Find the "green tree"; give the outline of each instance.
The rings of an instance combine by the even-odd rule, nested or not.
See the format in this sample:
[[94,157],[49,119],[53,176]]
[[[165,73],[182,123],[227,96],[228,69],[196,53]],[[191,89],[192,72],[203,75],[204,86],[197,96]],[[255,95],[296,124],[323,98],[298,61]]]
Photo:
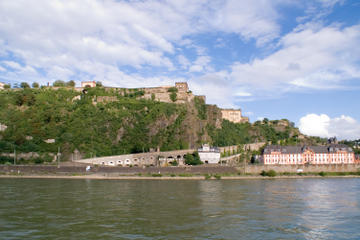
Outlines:
[[66,85],[66,86],[71,87],[75,87],[75,81],[73,80],[71,80],[67,82]]
[[11,85],[9,84],[5,84],[4,87],[4,89],[10,89],[11,87]]
[[67,84],[63,81],[61,80],[56,80],[53,84],[54,87],[65,87],[66,85]]
[[26,88],[30,88],[29,84],[25,82],[21,82],[20,87],[25,89]]
[[177,99],[177,93],[175,92],[171,92],[170,94],[170,98],[172,102],[175,102]]
[[37,82],[33,82],[32,85],[33,88],[39,88],[39,84]]
[[190,165],[200,165],[204,163],[200,160],[199,154],[198,156],[198,152],[194,152],[193,154],[187,153],[185,156],[185,164]]
[[103,85],[101,81],[97,81],[96,83],[96,87],[102,87]]

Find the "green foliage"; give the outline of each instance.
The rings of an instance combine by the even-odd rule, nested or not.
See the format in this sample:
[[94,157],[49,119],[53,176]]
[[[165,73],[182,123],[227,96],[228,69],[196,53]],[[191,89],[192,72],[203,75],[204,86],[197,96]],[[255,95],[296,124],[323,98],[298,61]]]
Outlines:
[[201,120],[206,120],[207,118],[206,104],[205,103],[203,98],[197,96],[196,95],[194,99],[196,110],[197,108],[198,116]]
[[172,102],[175,102],[177,99],[177,93],[175,92],[171,92],[170,94],[170,98]]
[[66,86],[69,87],[75,87],[75,81],[73,80],[69,80],[71,81],[66,82]]
[[67,84],[63,81],[61,80],[56,80],[53,84],[54,87],[65,87],[66,85]]
[[102,87],[103,85],[101,81],[97,81],[96,83],[96,87]]
[[171,166],[178,166],[178,162],[175,160],[170,162],[169,162]]
[[266,171],[264,170],[259,174],[263,176],[274,177],[277,175],[276,171],[272,170]]
[[[59,147],[64,159],[70,159],[72,152],[76,149],[86,156],[104,156],[133,153],[146,152],[153,148],[159,147],[163,151],[183,149],[187,148],[189,143],[185,141],[183,122],[187,113],[185,106],[142,99],[138,100],[134,97],[143,94],[142,90],[135,89],[128,92],[133,96],[124,96],[115,90],[96,87],[97,88],[89,88],[87,93],[82,95],[81,100],[73,101],[74,97],[80,94],[74,90],[62,88],[56,90],[47,88],[37,89],[26,89],[14,91],[0,91],[0,122],[8,126],[7,130],[0,133],[0,148],[2,152],[12,152],[15,146],[18,152],[29,152],[56,153]],[[117,101],[93,104],[93,99],[99,96],[113,96]],[[160,120],[168,122],[165,128],[159,128],[154,125]],[[48,144],[43,141],[47,139],[56,139],[55,143]],[[32,140],[27,140],[25,136],[31,136]]]
[[9,84],[5,84],[4,87],[4,89],[10,89],[11,87],[11,85]]
[[33,88],[39,88],[39,83],[35,82],[33,82],[32,85]]
[[155,177],[162,177],[162,174],[153,174],[150,176]]
[[185,156],[185,164],[190,165],[200,165],[204,163],[200,160],[200,158],[198,152],[194,152],[193,154],[187,153]]
[[20,87],[23,88],[30,88],[29,84],[25,82],[21,82]]
[[168,92],[173,93],[177,93],[178,91],[179,90],[175,87],[172,87],[168,89]]
[[220,180],[221,179],[221,175],[217,174],[214,175],[214,176],[216,180]]
[[210,125],[207,126],[208,133],[211,137],[213,141],[213,145],[222,147],[223,146],[227,146],[243,144],[252,142],[252,139],[249,133],[251,129],[251,125],[247,123],[233,123],[227,120],[223,120],[221,129],[215,129],[215,127]]

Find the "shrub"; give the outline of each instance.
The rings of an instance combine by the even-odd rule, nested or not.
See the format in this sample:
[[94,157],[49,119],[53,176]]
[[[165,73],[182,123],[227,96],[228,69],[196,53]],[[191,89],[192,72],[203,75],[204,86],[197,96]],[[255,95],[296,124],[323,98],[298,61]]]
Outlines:
[[262,171],[260,174],[262,176],[275,177],[277,175],[276,171],[272,170],[267,171],[263,170]]
[[177,96],[176,92],[172,92],[171,94],[170,92],[170,98],[172,102],[175,102],[177,100]]
[[319,175],[323,177],[326,176],[326,173],[322,171],[318,173]]
[[201,161],[199,156],[197,152],[192,153],[194,154],[187,153],[185,156],[185,164],[190,165],[199,165],[204,164]]
[[160,174],[152,174],[152,177],[162,177],[162,174],[158,173]]
[[175,160],[170,162],[169,162],[171,166],[178,166],[178,162]]
[[271,177],[275,177],[277,174],[276,175],[276,171],[273,170],[269,170],[267,173],[267,176]]
[[220,180],[221,178],[221,176],[217,174],[213,176],[216,178],[214,179]]
[[207,174],[204,175],[204,176],[206,180],[207,180],[211,178],[211,175]]

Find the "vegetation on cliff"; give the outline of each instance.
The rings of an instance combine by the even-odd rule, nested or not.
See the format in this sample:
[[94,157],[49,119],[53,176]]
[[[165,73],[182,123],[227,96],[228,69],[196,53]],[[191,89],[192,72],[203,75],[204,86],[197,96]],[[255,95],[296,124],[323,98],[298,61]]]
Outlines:
[[[60,149],[63,160],[70,159],[71,154],[78,151],[83,157],[104,156],[143,152],[147,152],[158,148],[162,151],[195,148],[206,142],[216,146],[238,145],[255,142],[267,142],[285,144],[298,144],[307,140],[318,141],[314,138],[301,138],[298,129],[294,128],[287,120],[273,121],[266,120],[253,123],[233,123],[226,120],[221,121],[221,110],[214,105],[206,105],[202,98],[195,98],[192,102],[185,104],[179,104],[159,102],[154,98],[147,100],[142,98],[145,92],[135,89],[108,89],[99,86],[95,88],[88,88],[81,92],[76,91],[70,84],[60,82],[58,89],[42,87],[5,90],[0,91],[0,123],[7,126],[6,131],[0,131],[0,153],[20,152],[55,153]],[[51,161],[52,157],[46,154],[46,161]]]

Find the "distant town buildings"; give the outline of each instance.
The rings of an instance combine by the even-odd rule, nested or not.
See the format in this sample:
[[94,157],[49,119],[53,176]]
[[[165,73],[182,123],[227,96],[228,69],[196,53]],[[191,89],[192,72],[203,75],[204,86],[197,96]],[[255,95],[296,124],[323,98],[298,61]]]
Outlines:
[[289,165],[304,164],[351,164],[355,163],[355,156],[353,150],[349,147],[343,144],[331,144],[327,146],[283,146],[275,145],[267,146],[264,150],[262,161],[263,165],[281,165],[285,164]]
[[222,119],[225,119],[231,122],[238,123],[240,123],[249,122],[249,121],[248,117],[243,117],[241,111],[241,109],[235,110],[237,109],[222,109],[221,111],[222,115]]
[[220,160],[220,151],[219,149],[214,147],[210,147],[207,143],[202,146],[203,147],[198,149],[198,152],[200,159],[203,163],[210,164],[218,164]]
[[4,89],[5,83],[0,82],[0,89]]

